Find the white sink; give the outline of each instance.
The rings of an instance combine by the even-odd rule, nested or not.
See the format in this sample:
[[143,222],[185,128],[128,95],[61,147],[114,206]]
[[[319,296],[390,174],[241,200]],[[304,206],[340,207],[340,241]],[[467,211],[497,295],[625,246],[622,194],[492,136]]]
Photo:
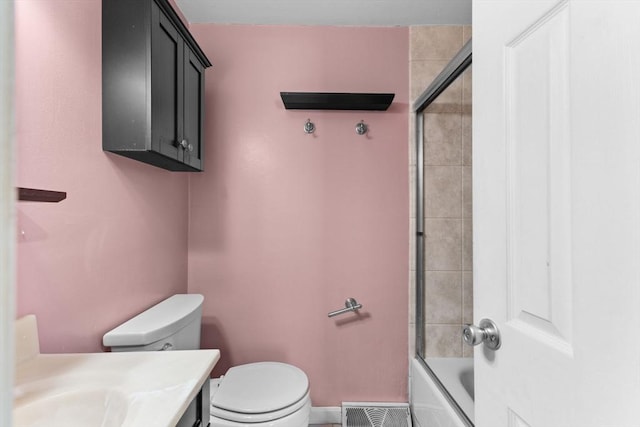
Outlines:
[[69,391],[63,391],[43,394],[25,404],[19,406],[13,411],[15,425],[34,427],[44,426],[51,427],[65,427],[75,425],[97,426],[104,427],[120,427],[126,418],[128,407],[128,400],[125,394],[115,389],[85,390],[80,388]]
[[219,350],[197,350],[142,352],[56,354],[41,354],[39,350],[36,316],[26,316],[16,321],[16,372],[13,392],[14,402],[13,409],[14,427],[174,427],[205,382],[220,356]]

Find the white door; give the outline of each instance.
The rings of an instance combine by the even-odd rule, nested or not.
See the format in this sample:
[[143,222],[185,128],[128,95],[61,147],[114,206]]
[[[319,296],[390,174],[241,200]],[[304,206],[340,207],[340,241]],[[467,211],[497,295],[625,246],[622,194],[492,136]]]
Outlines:
[[640,426],[640,173],[640,0],[591,0],[473,0],[473,135],[475,324],[485,317],[495,321],[502,334],[502,347],[493,353],[480,344],[475,351],[476,393],[476,427],[528,426],[535,427]]

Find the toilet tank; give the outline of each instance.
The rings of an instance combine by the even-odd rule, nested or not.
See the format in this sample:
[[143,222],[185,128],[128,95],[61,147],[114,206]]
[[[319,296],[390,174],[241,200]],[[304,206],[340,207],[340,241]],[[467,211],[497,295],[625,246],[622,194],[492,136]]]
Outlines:
[[179,294],[171,297],[146,310],[107,333],[103,337],[103,345],[115,352],[125,351],[191,350],[200,349],[200,338],[203,296],[199,294]]

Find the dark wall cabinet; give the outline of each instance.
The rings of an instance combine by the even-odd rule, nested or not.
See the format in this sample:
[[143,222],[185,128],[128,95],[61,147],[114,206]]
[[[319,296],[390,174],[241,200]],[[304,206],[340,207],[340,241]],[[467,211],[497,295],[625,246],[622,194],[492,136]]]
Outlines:
[[166,0],[102,0],[103,112],[103,150],[121,155],[172,171],[203,171],[204,79],[204,71],[211,63]]

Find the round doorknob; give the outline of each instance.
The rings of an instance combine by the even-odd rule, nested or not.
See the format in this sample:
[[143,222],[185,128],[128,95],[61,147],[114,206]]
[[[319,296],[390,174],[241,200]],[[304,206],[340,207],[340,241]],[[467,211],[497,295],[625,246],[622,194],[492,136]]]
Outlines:
[[474,346],[479,344],[483,342],[485,335],[484,331],[478,327],[474,325],[466,325],[463,329],[463,338],[465,342],[469,345]]
[[483,343],[491,350],[496,350],[500,348],[501,344],[500,334],[496,324],[491,319],[482,319],[479,324],[479,326],[471,325],[465,325],[463,328],[463,339],[468,345],[473,346]]
[[184,149],[188,149],[189,145],[190,145],[186,139],[184,139],[180,142],[180,146]]

